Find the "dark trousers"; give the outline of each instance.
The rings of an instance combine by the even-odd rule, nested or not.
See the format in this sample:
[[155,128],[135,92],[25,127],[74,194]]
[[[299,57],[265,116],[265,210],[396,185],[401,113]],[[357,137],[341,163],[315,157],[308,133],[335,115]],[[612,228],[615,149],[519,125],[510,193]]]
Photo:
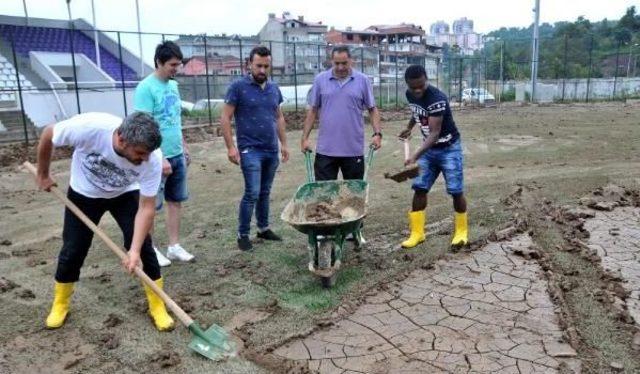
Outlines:
[[365,170],[364,156],[350,157],[340,157],[328,156],[317,153],[315,158],[314,167],[315,179],[318,181],[333,180],[337,180],[339,171],[341,171],[343,179],[363,179]]
[[[89,219],[97,225],[106,211],[110,212],[122,231],[125,249],[129,250],[133,236],[135,217],[138,210],[139,190],[128,192],[114,198],[90,198],[82,195],[69,188],[67,196]],[[61,283],[67,283],[79,281],[80,271],[89,249],[94,235],[90,228],[88,227],[68,209],[65,210],[63,233],[63,245],[58,258],[58,263],[55,280]],[[160,267],[153,249],[150,236],[148,234],[141,248],[141,259],[143,270],[153,281],[161,277]]]

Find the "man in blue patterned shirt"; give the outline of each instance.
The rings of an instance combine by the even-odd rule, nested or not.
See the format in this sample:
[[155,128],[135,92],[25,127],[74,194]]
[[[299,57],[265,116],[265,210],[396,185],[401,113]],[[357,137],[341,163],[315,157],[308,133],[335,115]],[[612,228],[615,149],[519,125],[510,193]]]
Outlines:
[[[252,216],[255,210],[258,232],[256,237],[266,240],[280,241],[282,239],[269,228],[269,203],[271,187],[279,164],[279,152],[284,163],[289,159],[285,129],[286,123],[280,105],[283,100],[278,84],[268,80],[271,64],[271,51],[263,46],[257,46],[249,53],[249,74],[234,82],[227,91],[221,118],[221,127],[227,150],[229,161],[241,167],[245,183],[244,194],[240,203],[238,225],[238,248],[244,252],[254,249],[249,237]],[[233,140],[231,121],[235,119],[237,147]]]

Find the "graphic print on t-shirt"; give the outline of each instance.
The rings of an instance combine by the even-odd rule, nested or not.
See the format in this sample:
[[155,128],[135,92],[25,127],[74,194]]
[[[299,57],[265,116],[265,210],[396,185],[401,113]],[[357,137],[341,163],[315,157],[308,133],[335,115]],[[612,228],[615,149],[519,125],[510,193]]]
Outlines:
[[120,168],[112,162],[108,160],[98,152],[90,152],[82,161],[82,169],[87,180],[96,187],[105,191],[111,191],[114,189],[123,188],[133,183],[140,174],[134,170]]
[[[430,130],[428,122],[429,113],[438,113],[446,109],[446,102],[440,101],[431,105],[426,109],[419,105],[418,104],[410,103],[409,104],[413,117],[416,123],[420,125],[420,129],[425,140],[430,134]],[[452,135],[450,133],[440,137],[436,142],[436,144],[443,143],[447,143],[452,140]]]

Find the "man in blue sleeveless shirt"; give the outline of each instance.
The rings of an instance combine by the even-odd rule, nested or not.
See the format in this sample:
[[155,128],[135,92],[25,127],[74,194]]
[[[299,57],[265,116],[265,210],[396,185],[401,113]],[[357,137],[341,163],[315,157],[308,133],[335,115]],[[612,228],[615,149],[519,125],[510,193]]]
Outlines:
[[413,248],[425,240],[425,233],[424,229],[426,220],[427,195],[440,173],[444,175],[447,192],[452,196],[455,213],[455,229],[452,241],[452,247],[459,247],[468,244],[467,206],[463,191],[463,158],[460,135],[454,121],[446,95],[435,87],[428,84],[426,71],[421,65],[412,65],[405,71],[405,80],[408,86],[406,95],[412,115],[407,128],[399,136],[404,139],[408,138],[415,124],[419,124],[424,140],[420,148],[404,163],[409,164],[417,163],[421,171],[413,183],[414,194],[411,211],[408,215],[410,227],[410,237],[401,244],[403,248]]

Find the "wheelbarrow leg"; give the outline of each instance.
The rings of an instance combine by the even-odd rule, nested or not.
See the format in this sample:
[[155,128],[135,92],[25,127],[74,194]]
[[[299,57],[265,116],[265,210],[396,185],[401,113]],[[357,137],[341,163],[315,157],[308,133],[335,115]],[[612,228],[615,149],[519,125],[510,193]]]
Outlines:
[[318,254],[317,247],[318,249],[318,243],[317,236],[314,234],[308,234],[308,267],[310,271],[314,271],[315,267],[317,266]]
[[361,225],[360,227],[353,232],[354,242],[354,250],[357,251],[361,251],[365,244],[366,244],[366,240],[364,237],[362,232],[363,226]]

